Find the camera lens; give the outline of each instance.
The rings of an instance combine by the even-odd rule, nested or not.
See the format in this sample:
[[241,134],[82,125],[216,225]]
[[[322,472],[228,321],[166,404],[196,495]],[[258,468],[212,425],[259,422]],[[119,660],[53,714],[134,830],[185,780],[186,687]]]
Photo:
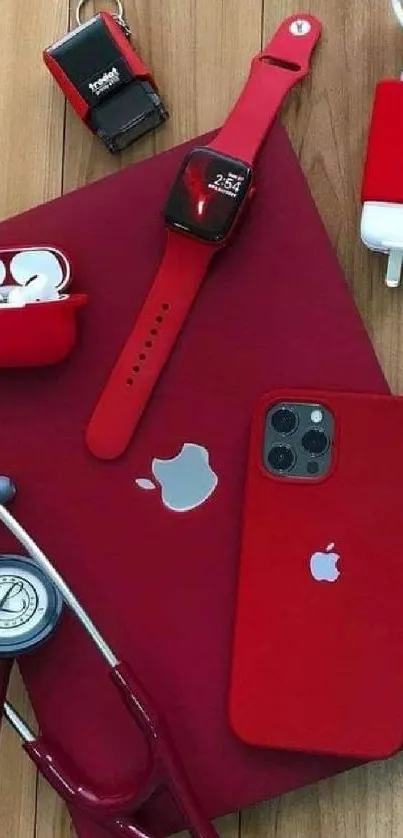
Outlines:
[[326,450],[329,443],[327,435],[323,430],[315,429],[309,429],[303,436],[301,441],[302,445],[307,452],[313,456],[321,456]]
[[272,447],[268,454],[267,459],[269,466],[275,471],[282,472],[289,471],[294,466],[296,457],[294,451],[290,446],[277,444]]
[[281,407],[272,414],[271,421],[272,428],[278,433],[288,435],[292,433],[296,430],[298,423],[298,418],[294,411],[289,408]]

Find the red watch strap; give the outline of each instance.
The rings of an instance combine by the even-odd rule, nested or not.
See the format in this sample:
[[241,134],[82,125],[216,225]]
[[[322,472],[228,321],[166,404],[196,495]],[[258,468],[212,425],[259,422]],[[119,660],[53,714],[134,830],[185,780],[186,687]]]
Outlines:
[[[87,429],[86,439],[89,449],[101,459],[113,459],[122,454],[128,444],[173,346],[206,272],[217,246],[170,231],[165,255],[153,285],[132,332],[107,382]],[[311,55],[321,33],[320,21],[310,15],[294,15],[283,22],[265,50],[253,59],[249,78],[245,88],[227,121],[210,147],[227,155],[252,164],[267,133],[278,112],[287,93],[308,72]]]
[[220,132],[210,144],[211,148],[239,159],[247,163],[252,164],[259,151],[261,145],[280,109],[282,102],[293,86],[309,73],[311,56],[321,34],[321,25],[317,19],[310,15],[301,14],[292,16],[285,20],[262,52],[253,59],[248,80],[240,96]]
[[168,231],[168,239],[163,259],[148,296],[139,314],[134,327],[105,386],[86,431],[86,442],[92,453],[102,459],[114,459],[124,452],[132,436],[157,380],[164,366],[201,284],[213,255],[217,247]]

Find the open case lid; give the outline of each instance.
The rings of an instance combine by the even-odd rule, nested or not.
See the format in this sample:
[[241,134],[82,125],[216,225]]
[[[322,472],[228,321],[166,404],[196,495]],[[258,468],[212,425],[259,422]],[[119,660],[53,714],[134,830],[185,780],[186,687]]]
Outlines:
[[6,299],[10,290],[16,287],[23,287],[34,278],[41,274],[45,274],[54,288],[60,293],[68,289],[71,279],[71,265],[65,254],[57,248],[37,245],[28,247],[0,247],[0,298]]
[[[166,236],[160,211],[187,147],[176,148],[0,225],[0,246],[47,242],[61,248],[75,261],[77,290],[89,293],[89,303],[82,317],[79,343],[66,363],[47,369],[4,373],[0,378],[2,417],[1,473],[11,474],[20,488],[13,510],[53,559],[117,653],[127,659],[164,712],[197,793],[210,817],[226,813],[321,778],[347,767],[341,760],[258,750],[242,744],[229,730],[226,707],[245,465],[252,409],[262,392],[278,386],[388,391],[385,381],[283,128],[276,124],[263,149],[259,164],[257,193],[236,236],[226,250],[217,256],[127,454],[109,464],[92,458],[84,445],[84,430],[104,381],[132,326],[160,260]],[[41,728],[67,750],[84,772],[106,784],[118,784],[140,768],[145,753],[142,741],[107,678],[102,661],[71,616],[66,614],[56,635],[42,649],[19,661]],[[185,441],[200,442],[211,452],[221,481],[213,500],[188,516],[161,515],[158,495],[136,487],[135,478],[149,478],[151,457],[171,458]],[[143,819],[164,834],[178,825],[162,795]],[[73,812],[80,838],[105,838],[107,833]],[[1,533],[1,550],[11,549],[8,535]]]

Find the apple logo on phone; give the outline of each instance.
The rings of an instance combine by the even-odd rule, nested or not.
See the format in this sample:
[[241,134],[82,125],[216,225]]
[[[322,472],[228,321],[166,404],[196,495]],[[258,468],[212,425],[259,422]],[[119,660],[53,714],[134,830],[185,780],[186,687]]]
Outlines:
[[[176,512],[186,512],[201,506],[213,493],[218,483],[218,477],[211,467],[209,461],[209,453],[205,447],[193,443],[185,443],[177,456],[167,460],[155,458],[152,461],[152,473],[161,489],[161,496],[163,504],[169,509]],[[147,478],[136,478],[135,483],[144,490],[156,490],[157,484]]]
[[315,552],[310,559],[310,568],[312,576],[316,581],[334,582],[340,577],[340,572],[337,567],[337,563],[340,557],[334,550],[335,545],[334,543],[330,543],[324,552]]

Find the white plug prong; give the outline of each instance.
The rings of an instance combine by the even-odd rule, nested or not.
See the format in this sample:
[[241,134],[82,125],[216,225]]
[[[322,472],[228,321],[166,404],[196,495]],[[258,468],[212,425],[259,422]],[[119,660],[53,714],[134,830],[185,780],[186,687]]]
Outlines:
[[403,250],[397,249],[391,249],[388,256],[387,270],[385,279],[386,285],[390,288],[395,288],[400,285],[403,262]]

